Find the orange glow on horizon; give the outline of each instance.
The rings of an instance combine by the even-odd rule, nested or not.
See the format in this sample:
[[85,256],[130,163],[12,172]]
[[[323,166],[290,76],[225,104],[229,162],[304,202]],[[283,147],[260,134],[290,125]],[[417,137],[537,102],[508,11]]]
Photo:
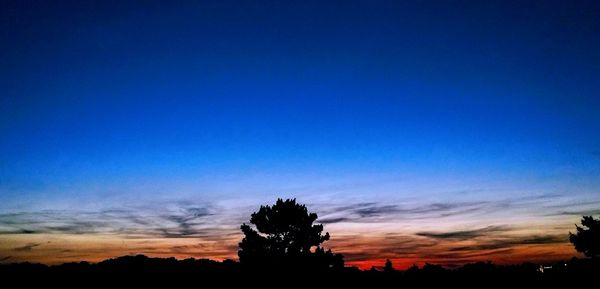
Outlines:
[[[96,262],[125,255],[131,255],[142,254],[147,256],[164,258],[173,257],[180,259],[192,258],[201,259],[205,258],[220,261],[227,259],[237,260],[237,239],[231,239],[227,245],[213,242],[207,242],[199,246],[196,241],[185,239],[128,240],[112,236],[58,236],[50,234],[21,234],[12,236],[10,242],[5,238],[0,245],[0,251],[10,251],[14,253],[9,262],[19,262],[23,261],[38,262],[48,264],[56,264],[81,261]],[[355,247],[353,252],[347,249],[340,251],[332,247],[333,251],[345,255],[346,266],[355,266],[366,271],[372,267],[381,268],[386,259],[390,259],[397,270],[404,270],[414,265],[421,267],[426,263],[435,264],[451,267],[477,261],[489,261],[502,265],[529,262],[545,263],[569,259],[574,256],[579,256],[569,243],[528,245],[516,246],[509,251],[503,250],[482,250],[474,252],[466,252],[461,255],[442,257],[452,250],[447,246],[433,248],[429,251],[422,251],[413,257],[401,258],[392,256],[388,253],[381,257],[373,255],[363,258],[357,258],[356,254],[363,252],[369,252],[369,243],[359,242],[360,248]],[[16,244],[30,244],[30,250],[25,247],[20,247]],[[393,248],[387,250],[392,252]]]

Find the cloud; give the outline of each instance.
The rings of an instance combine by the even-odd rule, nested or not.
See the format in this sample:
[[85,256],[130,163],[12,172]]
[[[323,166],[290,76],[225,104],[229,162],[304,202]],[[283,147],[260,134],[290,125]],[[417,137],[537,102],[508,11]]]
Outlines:
[[[514,236],[514,232],[508,228],[481,228],[465,235],[480,235],[478,238],[467,240],[452,238],[433,238],[414,235],[392,235],[388,234],[376,236],[348,236],[332,240],[330,245],[338,252],[342,253],[349,265],[356,264],[371,260],[392,259],[408,265],[417,262],[421,263],[427,262],[449,266],[464,264],[470,262],[486,260],[506,260],[506,256],[510,256],[508,262],[519,262],[515,260],[526,260],[531,258],[532,254],[541,254],[530,250],[534,247],[559,245],[567,243],[565,235],[528,235]],[[544,253],[545,258],[567,258],[572,253],[559,250],[551,256]],[[453,231],[454,235],[463,235],[456,233],[459,231]],[[484,234],[489,231],[489,235]]]
[[578,216],[585,216],[596,215],[600,215],[600,209],[591,209],[587,210],[579,210],[565,211],[561,211],[551,214],[552,215],[559,215]]
[[333,218],[322,218],[317,221],[318,222],[322,224],[327,224],[340,223],[349,221],[353,220],[351,218],[343,217],[339,217],[335,218],[335,217]]
[[340,206],[332,206],[323,208],[324,213],[322,218],[317,220],[323,224],[342,223],[368,223],[390,221],[401,219],[406,220],[415,220],[439,218],[450,217],[471,214],[483,211],[492,207],[488,202],[467,202],[445,203],[433,203],[414,206],[405,206],[390,204],[384,204],[372,202],[366,202]]
[[426,237],[438,239],[446,239],[465,240],[479,237],[488,235],[491,233],[503,232],[508,231],[508,228],[503,226],[488,226],[488,227],[472,230],[451,231],[447,232],[417,232],[416,235]]
[[37,231],[25,229],[16,229],[14,230],[4,230],[0,231],[0,235],[4,235],[21,234],[31,234],[40,233]]
[[399,234],[386,234],[384,235],[364,236],[362,235],[337,237],[328,242],[327,246],[330,246],[335,249],[335,252],[341,252],[347,261],[373,260],[379,258],[416,258],[418,255],[431,250],[439,244],[438,240],[416,237],[411,235]]
[[562,244],[568,242],[566,235],[529,235],[531,236],[513,237],[507,237],[498,239],[494,239],[482,241],[474,245],[468,246],[463,246],[455,247],[448,249],[451,251],[475,251],[490,250],[510,248],[519,246],[528,245]]
[[163,236],[171,238],[176,237],[181,237],[198,236],[198,233],[202,231],[198,226],[206,223],[204,218],[213,215],[207,207],[190,207],[188,208],[183,208],[178,212],[161,216],[166,220],[175,224],[175,227],[167,228],[163,228],[159,231],[163,232]]
[[444,263],[444,259],[452,263],[455,263],[462,260],[467,261],[478,259],[492,255],[505,254],[513,252],[515,250],[512,248],[498,248],[500,249],[488,250],[476,250],[465,252],[442,251],[435,252],[423,255],[424,258],[436,259],[438,263]]
[[96,214],[92,215],[85,213],[74,212],[68,213],[61,211],[40,211],[38,212],[23,212],[7,214],[0,214],[0,234],[4,235],[15,234],[57,233],[56,232],[75,234],[94,233],[96,228],[109,226],[111,222],[105,221],[99,221],[100,217]]
[[553,244],[564,243],[568,241],[567,235],[563,235],[535,235],[524,238],[519,242],[516,243],[518,244]]
[[375,217],[388,214],[397,212],[399,208],[395,205],[382,205],[378,206],[372,205],[362,208],[358,208],[354,210],[354,213],[358,214],[361,218],[364,218]]
[[2,257],[0,258],[0,262],[3,262],[8,260],[12,258],[12,256],[5,256],[7,257]]
[[13,250],[16,251],[30,251],[34,248],[41,245],[41,243],[30,243],[21,247],[14,248]]
[[374,223],[395,222],[399,220],[415,222],[425,221],[429,222],[433,221],[438,222],[442,221],[466,219],[475,220],[482,218],[496,217],[509,215],[514,216],[535,217],[541,220],[549,216],[574,215],[595,215],[600,213],[596,206],[600,200],[592,198],[588,199],[583,202],[573,202],[571,198],[563,193],[550,192],[538,194],[523,194],[517,197],[490,200],[457,201],[421,203],[360,202],[340,205],[332,204],[315,206],[320,217],[317,221],[324,224],[347,223]]
[[[112,208],[96,211],[57,211],[51,210],[31,212],[23,212],[0,214],[0,235],[25,234],[99,234],[118,235],[127,238],[187,238],[200,237],[228,232],[222,228],[227,224],[228,218],[208,218],[215,216],[210,205],[204,206],[176,204],[166,204],[161,209],[152,206],[133,208]],[[232,228],[237,228],[237,224],[232,224]]]
[[[523,251],[519,247],[527,248],[566,243],[566,235],[558,235],[557,225],[571,225],[573,220],[565,214],[579,215],[594,209],[594,205],[575,203],[559,194],[526,195],[502,200],[404,203],[384,202],[324,203],[311,205],[311,210],[319,214],[318,222],[324,224],[344,224],[325,227],[332,235],[332,239],[325,243],[326,247],[344,254],[348,263],[385,258],[450,263],[452,258],[457,262],[480,260],[501,252]],[[259,205],[244,204],[240,207],[224,207],[211,203],[177,202],[110,207],[92,211],[63,211],[51,210],[0,214],[0,234],[4,238],[11,238],[10,234],[65,234],[108,235],[109,239],[120,239],[129,244],[125,249],[115,245],[115,252],[131,252],[171,256],[234,257],[241,235],[239,227]],[[526,234],[529,223],[519,223],[507,218],[511,226],[500,223],[490,226],[486,219],[503,220],[500,216],[514,216],[518,222],[519,214],[541,222],[545,235]],[[100,249],[61,248],[51,252],[59,258],[77,258],[74,256],[94,256],[105,253]],[[564,224],[552,219],[552,223],[544,223],[549,213],[558,218],[564,214]],[[36,255],[42,251],[56,246],[44,246],[35,250]],[[463,229],[445,231],[437,228],[453,228]],[[455,227],[466,225],[465,219],[471,227]],[[18,236],[15,238],[26,238],[30,236]],[[7,256],[11,252],[0,252]],[[182,240],[164,240],[172,238]]]

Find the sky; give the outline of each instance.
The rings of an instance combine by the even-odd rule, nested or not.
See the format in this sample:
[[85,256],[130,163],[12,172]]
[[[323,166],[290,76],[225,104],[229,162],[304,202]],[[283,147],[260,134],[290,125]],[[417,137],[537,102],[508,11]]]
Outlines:
[[596,1],[185,1],[27,1],[0,1],[0,263],[30,261],[52,264],[82,260],[95,261],[127,254],[185,258],[236,259],[241,226],[260,205],[273,204],[277,198],[295,198],[317,214],[332,238],[324,246],[345,255],[346,264],[367,268],[381,265],[389,257],[397,268],[433,263],[453,266],[486,259],[501,264],[556,261],[579,255],[568,242],[568,234],[583,215],[600,215],[600,4]]

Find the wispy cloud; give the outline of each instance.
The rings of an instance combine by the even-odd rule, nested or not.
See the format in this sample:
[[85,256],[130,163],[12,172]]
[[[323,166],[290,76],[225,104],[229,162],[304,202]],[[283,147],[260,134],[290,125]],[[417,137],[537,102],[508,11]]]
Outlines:
[[[218,230],[227,234],[223,227],[229,219],[220,218],[213,213],[211,206],[178,205],[159,209],[152,207],[108,209],[96,211],[55,211],[51,210],[32,212],[23,212],[0,214],[0,235],[45,233],[49,234],[99,234],[118,235],[127,238],[180,238],[199,237],[216,234]],[[237,228],[231,224],[232,228]]]
[[[368,260],[387,258],[409,262],[419,260],[451,265],[490,258],[497,260],[513,256],[513,261],[530,252],[542,252],[539,258],[563,258],[575,252],[568,244],[567,231],[558,231],[556,218],[568,208],[573,214],[590,213],[595,212],[581,209],[588,205],[580,203],[573,203],[571,199],[560,193],[544,193],[489,201],[449,202],[422,203],[414,205],[372,202],[358,203],[327,207],[320,221],[325,224],[337,224],[335,228],[358,228],[358,225],[378,229],[367,234],[350,234],[333,238],[330,245],[345,254],[350,264],[359,264]],[[562,248],[550,254],[541,248]],[[389,228],[387,233],[383,234],[379,222]],[[432,230],[419,230],[419,224]],[[572,225],[568,219],[564,217],[564,224]],[[444,230],[445,227],[454,227],[460,229]],[[486,224],[486,220],[494,220],[493,224]],[[547,220],[548,216],[553,216],[551,220]],[[550,224],[556,226],[543,227]]]
[[23,229],[16,229],[14,230],[6,230],[0,231],[0,235],[4,235],[21,234],[31,234],[40,233],[38,232],[33,230]]
[[487,240],[481,241],[474,245],[468,246],[463,246],[455,247],[448,249],[451,251],[473,251],[488,250],[503,249],[526,245],[533,245],[556,244],[566,243],[568,241],[566,234],[562,235],[544,235],[546,236],[535,235],[516,237],[506,237],[501,239],[497,239]]
[[519,217],[537,217],[541,220],[549,216],[574,215],[595,215],[600,213],[597,207],[599,199],[589,199],[575,203],[567,194],[553,193],[534,194],[502,199],[489,200],[457,201],[422,203],[357,202],[359,203],[338,205],[334,204],[317,206],[320,217],[318,221],[324,224],[347,223],[367,223],[394,222],[399,220],[416,222],[429,221],[442,221],[448,219],[465,219],[476,220],[490,216],[496,216],[498,220],[504,219],[497,216]]
[[[552,218],[552,228],[557,227],[556,218],[565,218],[565,223],[558,227],[572,226],[573,220],[568,216],[598,212],[586,204],[576,203],[560,194],[539,194],[491,201],[405,202],[389,202],[323,203],[311,204],[308,208],[321,216],[317,221],[326,225],[325,230],[333,234],[326,246],[344,254],[349,263],[384,258],[412,260],[417,259],[450,263],[452,257],[457,262],[470,261],[520,250],[525,247],[561,246],[567,243],[566,236],[542,228],[546,218]],[[240,204],[244,207],[225,206],[213,203],[179,202],[139,205],[134,207],[118,206],[89,211],[59,211],[53,210],[16,212],[0,214],[0,234],[5,238],[19,239],[24,244],[23,239],[32,242],[18,248],[5,248],[4,256],[9,252],[21,259],[32,251],[51,250],[59,258],[81,258],[106,254],[102,246],[85,249],[56,245],[38,247],[42,239],[34,239],[42,234],[48,234],[52,237],[74,235],[83,240],[90,236],[99,236],[113,240],[114,252],[128,252],[170,256],[196,256],[229,258],[235,256],[241,235],[239,225],[248,219],[250,214],[258,205]],[[528,222],[516,223],[514,217],[537,221],[535,229],[530,231]],[[119,247],[120,241],[127,242],[127,246]],[[486,221],[491,217],[496,221],[492,224]]]
[[489,235],[490,233],[505,232],[509,230],[509,228],[502,226],[491,226],[472,230],[466,230],[443,232],[417,232],[416,235],[420,236],[433,238],[438,239],[448,239],[463,240],[475,238],[477,237]]
[[331,218],[321,218],[317,221],[322,224],[331,224],[336,223],[349,222],[353,220],[352,218],[342,217],[333,217]]
[[529,236],[526,238],[521,239],[517,244],[547,244],[566,243],[568,240],[567,234],[562,234],[564,235],[535,235]]
[[[573,254],[571,251],[565,251],[565,245],[568,241],[565,235],[538,235],[534,234],[515,236],[513,231],[501,229],[483,229],[465,235],[478,236],[472,239],[453,238],[457,235],[465,236],[456,232],[449,232],[441,238],[434,238],[415,235],[388,235],[357,237],[349,236],[332,240],[332,245],[338,252],[342,252],[349,264],[365,266],[363,262],[367,261],[391,259],[406,265],[428,262],[450,266],[454,266],[470,262],[485,260],[502,260],[508,258],[509,262],[522,261],[536,255],[540,258],[567,258]],[[541,248],[546,248],[554,253],[550,254],[545,251],[538,251],[543,253],[534,253]]]
[[579,216],[600,215],[600,209],[589,209],[587,210],[579,210],[565,211],[561,211],[553,213],[552,215],[562,215],[575,216]]
[[23,246],[14,248],[13,250],[16,251],[31,251],[32,249],[41,245],[41,243],[30,243]]
[[423,257],[431,259],[438,260],[437,263],[444,263],[448,262],[453,263],[467,262],[483,258],[488,258],[489,256],[501,254],[507,254],[512,252],[515,250],[512,248],[497,248],[490,250],[471,250],[464,252],[443,251],[441,250],[428,253],[424,254]]
[[396,219],[409,220],[407,219],[415,220],[457,216],[475,213],[489,208],[492,204],[485,202],[467,202],[445,203],[433,203],[414,206],[375,203],[374,201],[367,203],[359,203],[348,205],[338,206],[334,206],[324,209],[325,213],[318,221],[326,224],[348,222],[361,223],[366,223],[388,221]]
[[182,237],[197,237],[201,235],[200,233],[207,230],[200,227],[207,224],[206,217],[213,215],[207,207],[188,207],[186,208],[181,208],[178,212],[166,214],[161,216],[166,222],[174,224],[174,226],[168,227],[163,227],[158,230],[162,232],[163,237],[173,238]]

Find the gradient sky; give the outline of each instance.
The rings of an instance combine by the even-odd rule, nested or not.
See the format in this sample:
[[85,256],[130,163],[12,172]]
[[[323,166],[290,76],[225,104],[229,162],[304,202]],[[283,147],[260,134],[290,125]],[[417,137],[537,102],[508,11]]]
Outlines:
[[318,214],[333,238],[325,245],[345,255],[348,264],[366,268],[390,258],[398,268],[430,262],[451,266],[477,260],[492,260],[498,263],[543,262],[578,256],[566,239],[582,214],[600,215],[600,4],[596,1],[208,1],[173,4],[168,1],[0,1],[0,262],[32,261],[50,263],[101,259],[127,254],[225,259],[236,258],[239,228],[260,205],[273,203],[279,197],[294,197]]

